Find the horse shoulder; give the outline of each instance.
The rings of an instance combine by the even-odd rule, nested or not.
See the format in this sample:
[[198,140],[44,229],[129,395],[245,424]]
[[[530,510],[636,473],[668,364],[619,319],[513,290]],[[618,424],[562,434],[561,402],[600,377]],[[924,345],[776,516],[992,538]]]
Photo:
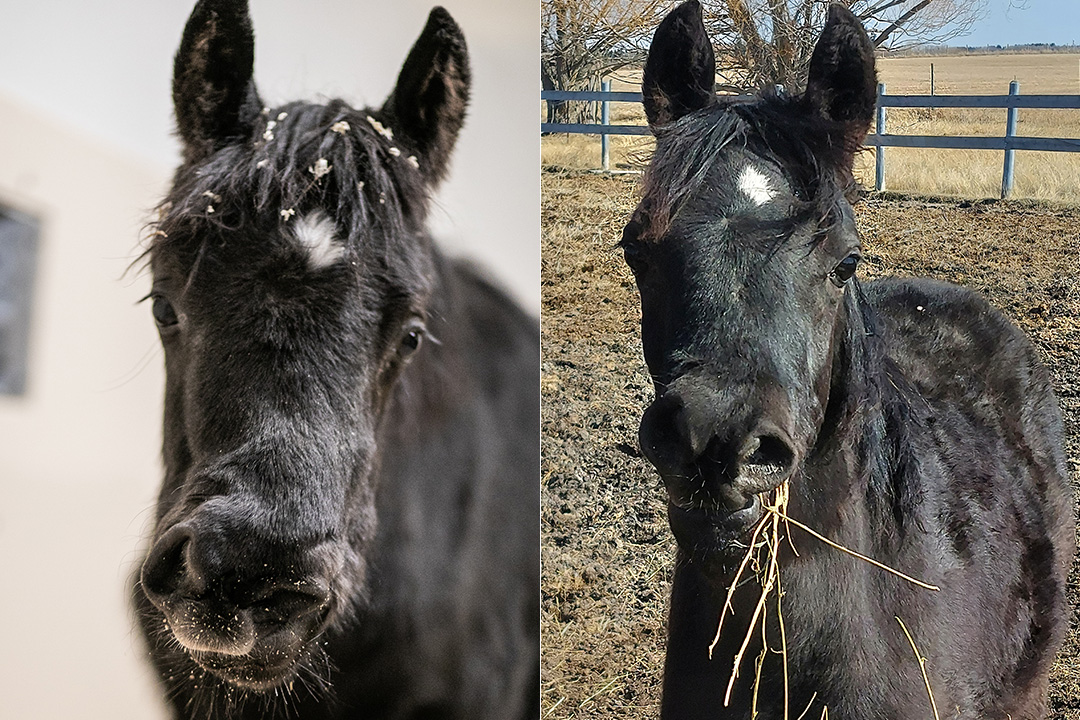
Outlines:
[[[1054,531],[1071,522],[1072,504],[1063,445],[1063,422],[1048,372],[1037,351],[1020,329],[975,291],[944,282],[922,279],[889,279],[867,284],[866,294],[881,320],[888,354],[920,397],[913,401],[927,407],[926,430],[934,438],[955,485],[983,484],[971,492],[1011,494],[1018,502],[1033,501],[1048,507],[1047,527]],[[1062,549],[1072,542],[1055,542]]]
[[[1031,689],[1032,678],[1043,676],[1066,627],[1065,579],[1074,550],[1072,495],[1064,457],[1062,420],[1048,372],[1034,347],[1017,327],[976,292],[944,282],[920,279],[889,279],[866,284],[866,294],[876,312],[888,355],[901,375],[894,384],[907,387],[919,421],[911,431],[919,445],[922,491],[920,521],[930,535],[942,538],[942,589],[956,598],[976,598],[967,623],[981,627],[984,634],[1002,633],[992,665],[1001,673],[994,680],[1001,698],[1023,698]],[[954,658],[959,676],[974,664],[987,663],[986,648],[969,657]],[[1013,618],[1006,628],[1001,622],[1004,617]]]
[[1024,436],[1042,434],[1052,441],[1045,446],[1046,455],[1061,454],[1061,419],[1049,375],[1036,350],[1020,329],[975,291],[945,282],[925,279],[885,279],[866,284],[866,294],[884,326],[882,330],[889,354],[906,377],[925,398],[948,404],[986,406],[1003,419],[1011,418],[1021,425]]

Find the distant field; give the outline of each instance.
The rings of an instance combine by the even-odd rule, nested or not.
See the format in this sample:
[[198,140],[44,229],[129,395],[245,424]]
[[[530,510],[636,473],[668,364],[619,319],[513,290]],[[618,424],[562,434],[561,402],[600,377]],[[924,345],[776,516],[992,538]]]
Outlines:
[[936,92],[940,94],[971,94],[980,95],[1007,94],[1009,81],[1018,80],[1023,94],[1077,94],[1080,90],[1080,54],[1002,54],[943,57],[912,57],[880,59],[878,63],[879,80],[886,83],[889,92],[896,94],[929,94],[930,63],[934,64]]
[[[879,77],[891,94],[929,94],[931,66],[933,62],[937,94],[1007,94],[1010,80],[1018,80],[1021,94],[1075,94],[1080,92],[1080,54],[997,54],[980,56],[886,58],[878,61]],[[977,198],[998,196],[1004,153],[992,151],[926,150],[899,148],[887,148],[887,189],[901,192]],[[1014,197],[1080,203],[1080,153],[1017,152]],[[888,116],[887,131],[901,134],[1003,136],[1005,124],[1005,110],[891,109]],[[542,138],[542,164],[571,169],[599,168],[599,138],[561,135]],[[1080,138],[1080,110],[1019,110],[1018,134],[1026,136]],[[614,168],[632,169],[644,166],[652,149],[652,139],[612,137],[611,161]],[[636,104],[613,104],[611,121],[616,124],[645,124],[643,112]],[[867,187],[873,184],[874,155],[867,151],[857,160],[857,173]],[[638,89],[640,72],[624,72],[615,78],[614,90]]]

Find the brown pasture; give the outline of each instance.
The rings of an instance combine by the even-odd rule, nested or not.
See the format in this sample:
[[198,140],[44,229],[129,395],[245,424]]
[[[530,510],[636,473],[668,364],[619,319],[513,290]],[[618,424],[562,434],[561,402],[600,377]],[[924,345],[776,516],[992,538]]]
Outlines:
[[[614,246],[635,203],[638,178],[581,172],[599,166],[599,141],[593,136],[549,136],[542,139],[542,395],[543,399],[542,530],[542,717],[550,720],[577,718],[634,720],[657,717],[674,543],[667,525],[662,487],[636,447],[636,422],[652,394],[638,336],[639,307],[633,281]],[[1068,457],[1074,480],[1080,480],[1080,210],[1080,154],[1017,153],[1016,196],[1039,201],[978,201],[998,196],[1003,153],[987,151],[889,150],[887,187],[907,194],[872,195],[856,210],[869,261],[860,271],[871,277],[888,274],[932,276],[975,287],[1022,326],[1039,348],[1052,373],[1066,421]],[[1043,54],[881,59],[878,72],[892,94],[929,93],[929,65],[933,61],[938,94],[1006,94],[1010,80],[1018,80],[1023,94],[1066,94],[1080,91],[1080,55]],[[913,134],[1000,135],[1004,133],[1004,110],[891,110],[888,130]],[[1074,618],[1071,633],[1052,673],[1050,720],[1080,720],[1080,632],[1074,612],[1080,607],[1080,563],[1069,577]],[[1020,111],[1020,135],[1080,138],[1080,111]],[[612,168],[641,169],[652,150],[651,138],[612,138]],[[614,104],[612,123],[645,124],[639,106]],[[615,90],[636,89],[640,76],[628,71],[616,78]],[[860,179],[873,183],[873,153],[860,157]]]
[[[638,178],[546,169],[542,174],[542,672],[542,718],[643,720],[657,717],[674,546],[666,519],[664,493],[655,474],[641,457],[636,438],[638,419],[652,392],[642,358],[638,331],[639,309],[635,284],[614,245],[636,200]],[[1069,463],[1074,481],[1080,480],[1080,221],[1080,207],[1048,203],[942,200],[873,195],[856,209],[865,244],[864,276],[917,275],[941,278],[979,289],[1028,333],[1050,368],[1065,417]],[[1080,563],[1070,576],[1070,596],[1074,614],[1071,632],[1051,675],[1050,720],[1080,720],[1080,633],[1075,614],[1080,604]],[[935,671],[930,657],[926,672]]]

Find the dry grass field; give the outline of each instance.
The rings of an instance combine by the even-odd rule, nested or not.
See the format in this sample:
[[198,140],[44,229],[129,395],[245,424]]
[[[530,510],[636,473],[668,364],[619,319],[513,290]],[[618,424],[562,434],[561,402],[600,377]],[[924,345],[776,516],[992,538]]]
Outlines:
[[[542,717],[546,720],[641,720],[657,718],[674,545],[666,519],[663,488],[637,448],[637,423],[653,392],[640,354],[638,291],[615,246],[636,199],[638,177],[582,172],[599,166],[599,139],[585,136],[550,136],[542,139],[542,564]],[[899,194],[873,195],[856,210],[865,245],[863,276],[920,275],[954,281],[980,290],[1029,334],[1050,368],[1066,420],[1066,448],[1074,481],[1080,481],[1080,190],[1080,154],[1017,153],[1015,197],[1030,200],[1002,202],[976,200],[999,195],[1002,160],[1001,152],[888,149],[887,185]],[[937,91],[943,94],[1007,94],[1009,80],[1018,80],[1025,95],[1078,93],[1079,55],[999,55],[882,60],[878,72],[891,93],[929,93],[929,63],[934,62]],[[1080,566],[1075,565],[1069,582],[1074,625],[1051,677],[1049,720],[1080,720]],[[892,111],[888,130],[913,134],[1002,135],[1005,111]],[[1021,111],[1019,133],[1029,136],[1080,137],[1080,111]],[[652,148],[649,138],[612,138],[612,165],[625,170],[644,167]],[[640,107],[628,104],[612,105],[612,123],[645,124]],[[860,157],[861,180],[872,185],[873,155]],[[638,78],[627,72],[614,84],[616,90],[637,88]]]
[[[1075,94],[1080,92],[1080,55],[1074,54],[993,55],[920,58],[886,58],[878,61],[879,77],[891,94],[929,94],[930,63],[935,65],[935,82],[937,94],[1007,94],[1010,80],[1019,81],[1021,94]],[[886,188],[897,192],[970,198],[997,197],[1000,192],[1003,158],[1002,152],[887,148]],[[1080,203],[1080,153],[1016,152],[1014,197]],[[898,134],[927,135],[1003,136],[1005,125],[1005,110],[951,109],[889,109],[887,131]],[[561,135],[542,138],[542,164],[567,169],[599,168],[599,140],[596,136]],[[1080,138],[1080,110],[1019,110],[1018,134],[1026,136]],[[610,159],[614,168],[635,169],[645,164],[652,147],[651,138],[613,137]],[[612,124],[644,124],[644,115],[638,105],[617,103],[611,107]],[[873,185],[874,155],[870,151],[859,157],[858,176],[868,187]],[[640,73],[625,72],[613,79],[614,90],[639,89]]]
[[[542,173],[542,586],[542,717],[546,720],[651,720],[657,718],[674,547],[666,516],[664,490],[637,447],[637,424],[653,393],[640,351],[638,290],[615,245],[636,201],[638,177],[548,170]],[[977,202],[872,196],[856,210],[866,258],[860,275],[922,275],[954,281],[980,290],[1028,333],[1050,368],[1066,422],[1066,449],[1074,481],[1080,478],[1080,208],[1031,202]],[[1080,720],[1080,634],[1075,613],[1080,603],[1080,564],[1076,564],[1069,581],[1074,614],[1072,630],[1051,676],[1049,720]]]

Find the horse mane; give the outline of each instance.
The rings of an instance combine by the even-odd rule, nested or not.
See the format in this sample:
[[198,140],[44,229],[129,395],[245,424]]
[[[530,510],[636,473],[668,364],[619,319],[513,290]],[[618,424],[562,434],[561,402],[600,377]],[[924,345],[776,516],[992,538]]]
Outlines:
[[171,192],[157,207],[158,219],[149,225],[151,239],[148,254],[170,243],[199,235],[198,230],[208,225],[232,230],[246,222],[264,226],[267,218],[283,223],[318,207],[329,213],[348,239],[381,242],[403,241],[422,229],[430,193],[417,159],[380,121],[377,112],[354,109],[340,99],[320,105],[295,102],[273,109],[264,109],[253,138],[223,147],[205,160],[180,166]]
[[832,120],[813,110],[803,96],[794,97],[768,92],[753,98],[722,99],[703,109],[656,128],[657,148],[644,177],[641,203],[632,220],[642,239],[657,240],[668,231],[671,221],[691,195],[708,182],[710,172],[721,152],[734,142],[764,157],[775,157],[779,165],[787,170],[798,201],[791,220],[800,222],[816,213],[821,220],[830,217],[836,202],[854,187],[851,165],[856,149],[851,142],[853,123]]
[[847,319],[845,335],[840,351],[844,384],[848,387],[842,418],[838,424],[839,437],[854,438],[859,470],[865,487],[865,498],[876,528],[897,530],[893,541],[900,541],[913,524],[919,525],[916,510],[922,498],[921,471],[915,437],[925,424],[929,409],[925,400],[888,355],[886,338],[882,334],[882,322],[862,290],[857,278],[853,278],[845,297]]

